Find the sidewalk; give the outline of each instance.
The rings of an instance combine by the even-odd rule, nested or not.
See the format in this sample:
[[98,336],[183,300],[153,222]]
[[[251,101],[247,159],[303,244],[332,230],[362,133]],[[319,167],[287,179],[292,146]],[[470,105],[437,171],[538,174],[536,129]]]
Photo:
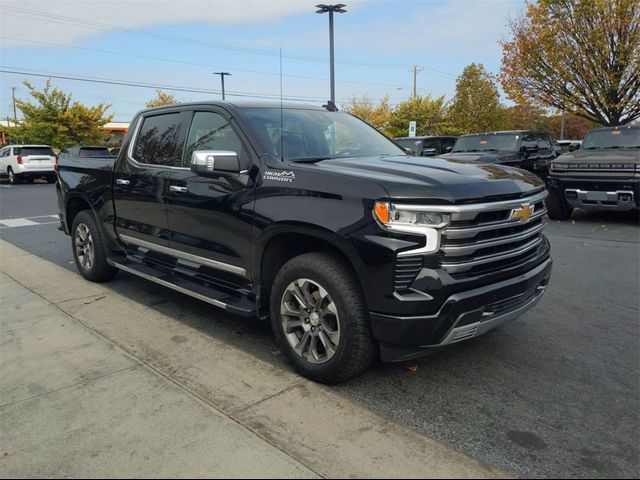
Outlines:
[[367,477],[372,478],[415,477],[495,478],[504,474],[384,418],[288,371],[267,363],[141,303],[110,290],[108,285],[90,284],[77,275],[0,240],[0,477],[199,477],[268,478]]

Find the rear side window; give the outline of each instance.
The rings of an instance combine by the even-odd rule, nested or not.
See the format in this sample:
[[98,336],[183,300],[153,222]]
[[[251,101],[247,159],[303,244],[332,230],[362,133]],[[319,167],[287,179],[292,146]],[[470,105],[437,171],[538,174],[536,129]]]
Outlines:
[[183,143],[184,137],[180,119],[182,114],[178,113],[171,113],[146,117],[144,118],[135,143],[133,154],[133,158],[137,161],[142,163],[163,166],[172,166],[177,167],[181,165],[183,150]]
[[14,148],[15,155],[31,156],[31,155],[54,156],[54,153],[50,147],[23,147],[19,148]]

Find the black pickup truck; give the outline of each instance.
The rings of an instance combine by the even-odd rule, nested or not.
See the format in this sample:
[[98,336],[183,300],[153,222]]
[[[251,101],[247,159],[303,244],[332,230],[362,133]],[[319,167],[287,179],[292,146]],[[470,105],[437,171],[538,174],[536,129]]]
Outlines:
[[597,128],[590,131],[578,149],[562,155],[552,162],[548,183],[550,194],[546,202],[550,218],[560,220],[569,219],[575,208],[627,211],[640,208],[640,126],[634,126]]
[[450,153],[441,156],[445,158],[456,160],[468,160],[478,162],[512,166],[522,168],[530,171],[545,179],[548,173],[550,162],[559,155],[550,136],[542,131],[534,131],[516,130],[470,134],[459,137]]
[[481,334],[522,314],[538,302],[548,284],[552,263],[548,241],[543,234],[546,190],[542,181],[530,173],[513,168],[434,158],[430,163],[409,155],[373,128],[349,114],[307,106],[210,102],[149,109],[136,114],[117,160],[66,157],[60,160],[58,190],[60,220],[69,235],[79,272],[90,281],[108,281],[119,269],[184,293],[236,314],[270,320],[279,344],[296,369],[314,380],[330,383],[343,381],[366,369],[379,355],[383,361],[404,361]]

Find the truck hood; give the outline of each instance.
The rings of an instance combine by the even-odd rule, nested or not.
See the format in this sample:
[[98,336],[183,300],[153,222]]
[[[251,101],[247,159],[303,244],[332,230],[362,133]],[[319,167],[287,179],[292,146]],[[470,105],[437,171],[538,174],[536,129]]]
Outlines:
[[598,149],[588,150],[580,149],[573,152],[563,154],[556,159],[555,162],[562,163],[566,163],[589,164],[596,163],[600,164],[607,163],[623,164],[630,163],[636,163],[640,162],[640,149]]
[[442,155],[441,157],[453,160],[462,160],[475,162],[490,163],[490,164],[518,160],[518,154],[511,151],[500,151],[496,152],[454,152]]
[[474,200],[486,200],[492,197],[507,196],[520,196],[540,190],[544,187],[544,182],[535,175],[520,169],[497,165],[484,164],[463,160],[449,159],[438,157],[425,158],[402,156],[370,157],[329,160],[303,166],[337,174],[346,175],[375,182],[382,186],[393,200],[408,200],[433,201],[439,203],[457,203]]

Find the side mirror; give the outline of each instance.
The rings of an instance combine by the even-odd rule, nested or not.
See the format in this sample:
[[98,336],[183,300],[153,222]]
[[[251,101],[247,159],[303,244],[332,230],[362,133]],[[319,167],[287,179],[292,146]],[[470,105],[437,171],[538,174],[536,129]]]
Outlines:
[[569,149],[570,152],[572,152],[579,149],[580,148],[580,144],[578,143],[573,143],[575,144],[570,144]]
[[453,148],[452,146],[447,146],[446,148],[445,146],[445,150],[444,148],[445,153],[451,153],[451,152]]
[[232,151],[213,150],[209,151],[201,150],[199,151],[194,151],[191,158],[191,163],[190,167],[192,172],[201,176],[212,176],[218,173],[234,173],[239,174],[241,170],[240,163],[237,153]]

